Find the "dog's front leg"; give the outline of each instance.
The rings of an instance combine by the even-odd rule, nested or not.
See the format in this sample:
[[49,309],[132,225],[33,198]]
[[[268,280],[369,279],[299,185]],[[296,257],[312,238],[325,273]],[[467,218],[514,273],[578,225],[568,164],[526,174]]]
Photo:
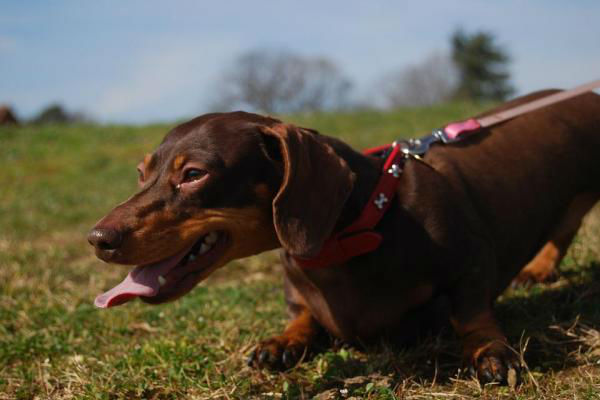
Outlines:
[[473,367],[481,383],[497,382],[506,385],[511,368],[515,371],[518,379],[520,371],[520,359],[516,351],[509,346],[506,338],[493,315],[492,309],[495,273],[494,262],[487,264],[485,270],[478,267],[471,269],[455,287],[451,295],[452,309],[451,321],[455,330],[462,340],[464,361]]
[[469,318],[460,320],[453,318],[452,322],[463,343],[463,355],[465,362],[469,363],[475,370],[478,378],[482,384],[493,382],[507,384],[510,368],[518,374],[520,370],[520,363],[518,355],[508,344],[506,338],[494,318],[491,309],[483,310]]
[[313,345],[319,335],[324,330],[321,326],[315,319],[304,303],[303,298],[286,278],[285,287],[286,300],[288,308],[288,312],[291,318],[282,334],[260,342],[250,355],[248,361],[248,365],[260,368],[267,368],[277,370],[282,370],[290,368],[294,366],[305,357]]

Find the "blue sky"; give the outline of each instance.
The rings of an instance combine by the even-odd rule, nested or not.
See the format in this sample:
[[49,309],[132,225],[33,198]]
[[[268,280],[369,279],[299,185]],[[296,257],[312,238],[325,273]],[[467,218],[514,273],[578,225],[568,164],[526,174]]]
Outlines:
[[161,1],[63,1],[1,0],[0,8],[0,103],[10,103],[21,117],[30,117],[50,102],[57,101],[71,109],[83,111],[102,121],[136,123],[173,120],[193,116],[204,111],[213,97],[219,74],[241,52],[257,48],[288,49],[302,54],[328,56],[356,83],[356,94],[375,94],[371,88],[383,74],[421,61],[433,52],[448,50],[448,36],[459,26],[468,31],[483,29],[492,32],[512,56],[511,73],[519,93],[547,87],[568,87],[600,78],[600,0],[475,1],[353,1],[187,1],[181,0]]

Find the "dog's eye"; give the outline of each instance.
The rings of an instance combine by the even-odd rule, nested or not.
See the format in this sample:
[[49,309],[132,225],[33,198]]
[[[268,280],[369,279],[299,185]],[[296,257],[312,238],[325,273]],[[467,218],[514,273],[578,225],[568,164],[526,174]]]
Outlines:
[[181,182],[192,182],[198,180],[204,176],[205,174],[206,176],[206,171],[198,169],[192,168],[190,168],[185,171],[183,175],[183,181]]
[[138,175],[138,180],[139,182],[143,182],[144,180],[144,175],[143,171],[139,168],[137,169]]

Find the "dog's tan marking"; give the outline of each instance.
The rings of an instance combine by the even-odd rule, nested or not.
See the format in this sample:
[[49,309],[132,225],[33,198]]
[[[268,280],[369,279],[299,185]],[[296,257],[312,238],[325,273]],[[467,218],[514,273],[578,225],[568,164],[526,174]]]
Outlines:
[[489,310],[487,310],[465,322],[460,322],[451,317],[451,322],[459,336],[462,338],[463,346],[463,355],[465,360],[469,360],[476,364],[480,356],[488,350],[495,347],[504,348],[507,346],[507,342],[495,319]]
[[157,158],[154,153],[147,153],[144,157],[143,161],[142,161],[138,167],[145,179],[150,175],[152,171],[155,167],[156,166]]
[[144,157],[143,163],[145,168],[147,169],[152,167],[153,161],[153,154],[151,153],[147,153]]
[[555,275],[557,268],[567,251],[581,224],[583,218],[588,212],[600,199],[600,193],[584,193],[574,198],[557,226],[551,235],[550,239],[537,254],[521,271],[515,279],[516,283],[539,282],[543,282]]
[[[304,356],[307,349],[311,347],[319,331],[319,325],[308,309],[303,307],[295,318],[290,321],[282,334],[266,340],[260,343],[254,354],[259,354],[266,350],[272,355],[264,363],[278,363],[274,360],[281,360],[284,351],[290,352],[291,358],[288,362],[296,363]],[[264,362],[255,357],[253,361],[255,365],[260,365]]]
[[176,156],[173,162],[173,169],[175,170],[179,170],[182,166],[185,161],[186,160],[184,155],[180,155]]
[[217,230],[226,231],[231,237],[232,244],[227,253],[232,259],[246,257],[280,246],[271,220],[270,207],[267,211],[256,207],[249,207],[240,209],[229,209],[207,210],[200,216],[191,218],[183,222],[179,229],[180,235],[195,237],[208,231]]
[[560,249],[553,240],[547,242],[544,246],[530,262],[523,268],[515,279],[515,283],[526,283],[535,282],[539,283],[547,281],[553,277],[557,267],[566,249]]
[[166,210],[161,210],[150,214],[141,220],[139,226],[129,238],[122,244],[122,253],[128,255],[127,260],[119,261],[128,264],[146,264],[159,261],[179,252],[192,245],[200,236],[212,231],[223,231],[230,235],[231,245],[222,258],[227,261],[252,255],[278,247],[279,245],[270,216],[270,209],[264,210],[254,207],[238,208],[211,210],[203,210],[185,220]]
[[317,326],[313,317],[307,308],[303,308],[295,319],[290,320],[285,329],[284,333],[291,341],[299,343],[308,344],[313,338],[317,330]]

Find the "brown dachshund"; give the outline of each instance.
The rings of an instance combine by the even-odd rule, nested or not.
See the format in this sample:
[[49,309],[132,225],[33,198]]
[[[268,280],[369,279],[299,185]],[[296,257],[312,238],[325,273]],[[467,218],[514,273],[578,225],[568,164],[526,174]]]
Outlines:
[[[493,301],[514,279],[542,281],[553,273],[588,210],[600,199],[600,96],[590,92],[481,131],[460,144],[433,146],[422,160],[408,159],[399,180],[397,194],[376,229],[384,238],[377,250],[325,269],[305,269],[296,262],[296,257],[309,258],[317,254],[328,237],[352,223],[366,204],[380,176],[383,160],[359,153],[341,141],[267,117],[242,112],[206,114],[172,129],[157,149],[139,165],[141,190],[98,222],[88,236],[99,258],[112,263],[138,265],[121,284],[95,299],[99,307],[115,306],[138,296],[147,303],[161,303],[182,296],[218,268],[232,260],[282,247],[286,299],[291,320],[282,334],[260,343],[249,361],[254,367],[292,367],[313,344],[323,327],[334,336],[350,342],[362,342],[383,336],[403,337],[408,327],[405,317],[441,296],[449,302],[449,319],[463,342],[464,357],[474,367],[480,380],[505,382],[510,368],[519,369],[518,360],[492,314]],[[502,106],[508,108],[554,92],[548,90],[523,97]]]

